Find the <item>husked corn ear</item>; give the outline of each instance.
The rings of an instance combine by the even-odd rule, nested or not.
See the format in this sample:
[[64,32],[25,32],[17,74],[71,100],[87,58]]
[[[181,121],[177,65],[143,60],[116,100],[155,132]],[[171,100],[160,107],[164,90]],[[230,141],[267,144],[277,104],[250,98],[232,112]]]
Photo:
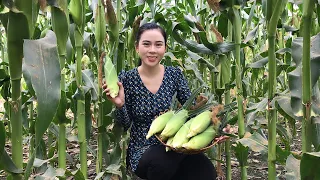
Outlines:
[[105,74],[105,78],[107,86],[110,90],[110,96],[113,98],[117,97],[119,92],[118,79],[117,73],[115,68],[112,62],[110,57],[107,55],[106,54],[106,59],[104,67]]
[[186,121],[188,117],[188,111],[184,109],[182,109],[173,115],[172,117],[167,123],[164,129],[161,134],[161,136],[170,137],[175,135],[175,134]]
[[[172,146],[172,142],[174,137],[171,137],[167,140],[166,145],[171,146]],[[166,147],[166,152],[167,152],[171,149],[169,147]]]
[[159,116],[155,119],[152,122],[146,137],[146,139],[148,139],[153,135],[162,131],[165,127],[167,123],[173,115],[175,113],[171,110],[169,110],[169,111]]
[[212,113],[211,111],[207,110],[206,110],[195,117],[190,127],[190,129],[187,135],[188,138],[190,138],[204,131],[209,125],[211,121]]
[[183,144],[183,147],[187,149],[191,149],[195,150],[203,148],[207,146],[214,138],[216,134],[216,131],[213,125],[210,125],[205,131],[191,138],[187,143]]
[[187,135],[189,131],[191,123],[192,125],[193,119],[190,120],[183,125],[175,135],[173,139],[172,146],[172,147],[177,148],[183,147],[182,146],[183,144],[188,142],[189,138],[188,139]]

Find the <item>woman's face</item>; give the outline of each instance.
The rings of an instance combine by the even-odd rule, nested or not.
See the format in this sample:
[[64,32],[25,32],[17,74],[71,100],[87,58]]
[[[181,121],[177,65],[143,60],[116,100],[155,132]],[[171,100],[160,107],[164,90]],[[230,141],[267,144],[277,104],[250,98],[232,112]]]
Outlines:
[[166,50],[165,41],[165,40],[160,30],[156,29],[151,29],[153,30],[147,30],[142,33],[139,41],[137,45],[136,46],[136,50],[139,55],[141,59],[141,63],[144,65],[151,66],[151,67],[156,65],[160,62],[164,55]]

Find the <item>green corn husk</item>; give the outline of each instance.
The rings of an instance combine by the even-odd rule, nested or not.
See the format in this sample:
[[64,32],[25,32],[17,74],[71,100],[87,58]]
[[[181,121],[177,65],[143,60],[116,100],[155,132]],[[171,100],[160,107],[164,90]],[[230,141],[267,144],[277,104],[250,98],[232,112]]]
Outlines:
[[[171,146],[173,141],[173,138],[175,137],[171,137],[167,140],[166,145]],[[166,147],[166,152],[170,151],[170,148],[168,147]]]
[[182,146],[183,144],[188,142],[189,138],[187,136],[188,133],[191,125],[194,121],[194,118],[190,120],[183,125],[175,135],[173,139],[172,146],[172,147],[177,148],[183,147]]
[[106,20],[112,33],[115,38],[117,38],[119,35],[118,29],[119,27],[117,17],[115,11],[113,7],[112,2],[111,0],[106,0]]
[[95,21],[95,37],[99,51],[100,50],[102,49],[102,46],[106,36],[106,28],[105,24],[106,24],[105,16],[104,7],[101,3],[101,0],[99,0],[96,8]]
[[181,146],[187,149],[194,150],[198,150],[207,146],[215,138],[216,132],[215,127],[212,125],[210,125],[205,131],[193,137],[186,143]]
[[174,136],[186,121],[188,117],[188,111],[186,109],[182,109],[173,115],[172,117],[167,123],[164,129],[161,134],[161,136],[168,137]]
[[148,139],[153,135],[162,131],[165,127],[167,123],[173,115],[175,113],[171,110],[169,110],[169,111],[159,116],[155,119],[152,122],[146,137],[146,139]]
[[72,16],[73,20],[77,26],[82,26],[84,20],[83,17],[83,9],[82,7],[83,5],[81,0],[71,0],[70,3],[70,13]]
[[118,79],[117,72],[112,62],[110,57],[107,54],[106,56],[106,60],[104,68],[105,74],[105,78],[107,86],[110,90],[110,96],[113,98],[117,97],[119,92]]
[[190,127],[190,129],[187,135],[188,138],[190,138],[204,131],[209,125],[211,121],[212,113],[211,111],[207,110],[206,110],[195,117]]

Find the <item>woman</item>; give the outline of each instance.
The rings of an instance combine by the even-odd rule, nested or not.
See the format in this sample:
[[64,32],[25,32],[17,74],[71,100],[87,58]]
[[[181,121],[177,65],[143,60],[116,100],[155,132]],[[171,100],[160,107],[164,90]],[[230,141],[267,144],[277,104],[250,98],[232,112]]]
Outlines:
[[178,153],[170,151],[166,152],[164,147],[154,136],[146,140],[146,135],[153,119],[162,112],[168,110],[173,96],[176,92],[179,102],[182,104],[187,100],[191,93],[186,80],[179,68],[171,67],[167,67],[160,64],[161,60],[166,52],[167,38],[165,31],[155,23],[148,23],[141,26],[138,31],[136,37],[136,51],[140,57],[141,65],[127,72],[122,71],[119,75],[119,83],[120,91],[117,97],[113,98],[110,97],[109,90],[105,84],[103,86],[104,91],[110,101],[112,101],[117,108],[116,112],[117,120],[123,125],[126,131],[131,125],[130,138],[127,154],[127,164],[135,174],[141,178],[151,180],[189,180],[212,180],[216,178],[216,172],[211,162],[204,154],[188,155]]

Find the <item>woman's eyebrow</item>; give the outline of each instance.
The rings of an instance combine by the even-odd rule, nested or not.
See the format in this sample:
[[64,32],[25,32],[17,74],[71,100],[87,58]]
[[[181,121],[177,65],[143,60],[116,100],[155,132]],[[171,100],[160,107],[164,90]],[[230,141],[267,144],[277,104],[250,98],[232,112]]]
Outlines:
[[[152,42],[148,40],[144,40],[141,42],[146,42],[150,43]],[[165,43],[162,41],[156,41],[156,43]]]

